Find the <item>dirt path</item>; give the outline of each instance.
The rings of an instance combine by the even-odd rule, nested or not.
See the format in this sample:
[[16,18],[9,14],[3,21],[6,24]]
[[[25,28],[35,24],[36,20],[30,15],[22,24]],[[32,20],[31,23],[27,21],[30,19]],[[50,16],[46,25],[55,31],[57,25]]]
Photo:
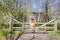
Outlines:
[[21,40],[49,40],[49,38],[47,34],[24,34],[18,39]]

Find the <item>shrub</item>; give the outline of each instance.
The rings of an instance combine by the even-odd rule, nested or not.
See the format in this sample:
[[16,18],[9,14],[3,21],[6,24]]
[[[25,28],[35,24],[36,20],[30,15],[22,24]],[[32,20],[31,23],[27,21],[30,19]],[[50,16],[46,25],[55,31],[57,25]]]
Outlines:
[[59,24],[58,22],[57,27],[60,31],[60,23]]
[[22,24],[13,24],[14,27],[22,27]]

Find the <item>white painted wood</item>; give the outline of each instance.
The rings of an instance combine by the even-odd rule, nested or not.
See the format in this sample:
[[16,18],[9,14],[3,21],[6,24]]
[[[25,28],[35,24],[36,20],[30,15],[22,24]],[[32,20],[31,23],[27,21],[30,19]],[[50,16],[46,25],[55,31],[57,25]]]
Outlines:
[[45,32],[46,30],[46,24],[45,26]]
[[57,21],[55,19],[54,26],[54,31],[57,31]]
[[13,30],[13,22],[12,15],[10,15],[10,19],[9,26],[10,30]]
[[[55,19],[54,17],[54,19],[46,23],[41,26],[38,27],[42,27],[54,21]],[[38,29],[38,28],[37,27],[37,29]]]
[[[37,24],[43,24],[40,26],[39,27],[35,27],[37,31],[37,29],[39,29],[39,28],[45,28],[45,31],[46,31],[46,28],[54,28],[54,31],[57,31],[57,21],[56,21],[55,17],[50,21],[46,23],[41,23],[39,22]],[[24,28],[27,28],[27,27],[24,27],[24,24],[31,24],[29,22],[25,22],[25,23],[24,22],[22,23],[23,22],[17,21],[17,20],[13,19],[13,21],[16,21],[17,23],[21,23],[22,24],[22,30],[24,30]],[[47,27],[46,25],[48,24],[54,24],[54,27]],[[12,19],[10,19],[10,28],[12,24],[11,22],[12,22]],[[12,16],[12,15],[11,15]],[[10,18],[11,18],[11,17]],[[17,29],[18,29],[18,28]]]

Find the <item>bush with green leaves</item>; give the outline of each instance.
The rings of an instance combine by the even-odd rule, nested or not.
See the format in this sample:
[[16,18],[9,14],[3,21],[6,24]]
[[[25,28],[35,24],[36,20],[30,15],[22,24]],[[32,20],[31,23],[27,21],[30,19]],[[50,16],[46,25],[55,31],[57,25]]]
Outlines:
[[14,27],[22,27],[22,24],[13,24]]
[[58,22],[57,27],[60,31],[60,23],[59,24]]

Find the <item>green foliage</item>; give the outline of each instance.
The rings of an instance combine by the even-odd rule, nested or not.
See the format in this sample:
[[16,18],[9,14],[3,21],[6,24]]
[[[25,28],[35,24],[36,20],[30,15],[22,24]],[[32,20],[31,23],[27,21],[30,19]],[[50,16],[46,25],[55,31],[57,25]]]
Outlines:
[[10,28],[8,26],[10,25],[8,24],[1,24],[2,29],[3,28]]
[[15,34],[15,31],[8,30],[4,29],[6,30],[2,30],[2,32],[3,36],[7,36],[12,33],[13,34]]
[[58,22],[57,27],[60,31],[60,23],[59,24]]
[[15,31],[15,35],[21,34],[25,33],[22,31]]
[[18,21],[21,21],[23,17],[23,12],[19,12],[21,13],[17,13],[16,18]]
[[1,29],[0,32],[0,39],[3,35],[3,33]]
[[6,36],[11,33],[10,32],[9,30],[8,30],[0,30],[0,37]]
[[46,28],[46,31],[53,31],[53,28]]
[[2,30],[3,36],[7,36],[10,32],[7,30]]
[[13,24],[14,27],[22,27],[22,24]]
[[9,12],[8,11],[7,7],[4,5],[0,4],[0,11],[4,12],[5,13]]
[[20,36],[25,32],[21,31],[20,31]]
[[47,24],[46,26],[50,27],[54,27],[54,24]]

